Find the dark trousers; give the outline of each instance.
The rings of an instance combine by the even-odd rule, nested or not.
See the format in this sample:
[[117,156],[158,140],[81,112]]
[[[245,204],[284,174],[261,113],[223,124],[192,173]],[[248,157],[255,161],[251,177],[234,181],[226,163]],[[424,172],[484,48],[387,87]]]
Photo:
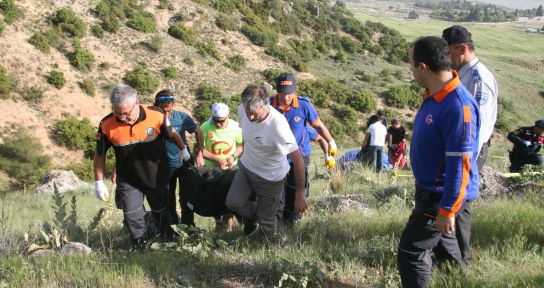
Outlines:
[[375,171],[379,173],[382,169],[383,162],[382,161],[382,155],[384,148],[384,146],[370,146],[369,151],[369,162],[375,170]]
[[147,200],[151,208],[153,217],[155,222],[159,227],[159,231],[162,237],[171,237],[171,220],[170,215],[167,211],[168,192],[167,187],[164,187],[153,190],[145,190],[136,188],[118,176],[116,183],[116,203],[121,210],[122,208],[124,215],[124,221],[129,231],[130,236],[133,241],[153,235],[146,235],[147,228],[145,218],[146,212],[144,206],[144,196]]
[[533,165],[543,165],[543,159],[541,155],[539,154],[530,154],[526,156],[521,156],[520,154],[512,153],[514,152],[509,152],[509,157],[511,164],[509,168],[510,172],[519,172],[522,170],[523,166],[528,164]]
[[[177,202],[176,188],[179,183],[179,188],[180,200],[182,196],[181,184],[183,173],[187,171],[187,167],[183,166],[173,171],[171,175],[168,190],[168,198],[167,209],[169,213],[173,223],[179,223],[179,218],[177,212],[177,206],[178,200]],[[182,203],[181,200],[178,202]]]
[[478,171],[482,171],[482,169],[488,157],[488,151],[490,143],[490,141],[489,141],[485,143],[484,143],[479,153],[477,160]]
[[[277,212],[277,218],[286,221],[295,221],[301,218],[301,214],[295,211],[296,185],[295,179],[294,164],[290,162],[290,169],[287,175],[285,185],[282,194]],[[305,197],[308,198],[309,196],[309,175],[308,170],[310,163],[310,155],[308,155],[303,157],[305,166]]]
[[[432,250],[436,258],[437,264],[441,261],[447,261],[455,263],[459,265],[464,272],[466,270],[466,266],[462,259],[457,238],[455,234],[449,235],[442,234],[435,228],[435,220],[438,213],[439,205],[441,194],[426,190],[416,187],[416,203],[408,222],[401,236],[398,248],[397,263],[403,287],[428,287],[433,263],[431,255]],[[463,230],[466,235],[467,227],[462,227],[458,228],[456,223],[456,233]],[[466,211],[466,207],[470,204],[467,201],[461,208],[458,214],[462,211]],[[470,236],[470,227],[467,228]],[[461,221],[461,225],[466,224]]]

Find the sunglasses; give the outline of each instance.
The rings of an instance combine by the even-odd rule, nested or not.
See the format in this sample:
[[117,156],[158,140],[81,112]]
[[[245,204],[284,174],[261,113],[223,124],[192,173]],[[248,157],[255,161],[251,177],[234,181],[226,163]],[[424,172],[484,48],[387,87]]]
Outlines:
[[221,120],[216,118],[213,118],[213,121],[216,123],[223,123],[227,120],[226,116],[225,118]]
[[164,104],[165,103],[173,103],[174,101],[174,96],[160,96],[157,98],[157,102],[160,103]]

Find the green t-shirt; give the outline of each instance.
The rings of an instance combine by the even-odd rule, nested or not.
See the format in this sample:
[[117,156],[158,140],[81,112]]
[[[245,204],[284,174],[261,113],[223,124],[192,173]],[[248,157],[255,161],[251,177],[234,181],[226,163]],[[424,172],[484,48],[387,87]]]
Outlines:
[[[228,126],[222,129],[217,129],[211,119],[201,124],[201,129],[203,133],[204,143],[204,149],[213,154],[222,158],[230,157],[236,151],[237,145],[240,145],[243,141],[242,134],[242,130],[237,122],[231,119],[228,119]],[[205,159],[205,167],[218,167],[215,161]]]

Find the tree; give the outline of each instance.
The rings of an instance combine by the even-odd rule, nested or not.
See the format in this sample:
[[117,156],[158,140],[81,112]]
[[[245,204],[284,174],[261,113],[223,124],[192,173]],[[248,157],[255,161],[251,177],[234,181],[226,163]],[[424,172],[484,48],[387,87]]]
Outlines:
[[538,7],[536,12],[536,16],[543,16],[544,14],[543,7],[542,5],[538,5],[540,6]]

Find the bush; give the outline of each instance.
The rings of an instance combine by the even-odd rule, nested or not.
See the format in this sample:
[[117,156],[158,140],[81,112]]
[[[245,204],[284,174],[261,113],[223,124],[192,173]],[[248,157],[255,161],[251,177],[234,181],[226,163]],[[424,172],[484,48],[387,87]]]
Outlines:
[[171,66],[171,67],[164,68],[162,71],[163,75],[166,79],[176,79],[178,76],[178,71],[176,67]]
[[63,8],[55,12],[51,19],[54,25],[63,31],[69,34],[70,36],[80,38],[86,35],[86,26],[84,22],[76,15],[74,11],[69,8]]
[[96,85],[94,81],[90,78],[86,78],[81,82],[79,84],[80,88],[88,95],[90,96],[94,96],[96,91]]
[[346,53],[342,51],[338,51],[337,55],[335,56],[337,57],[335,57],[338,62],[343,63],[347,62],[347,57]]
[[22,91],[22,96],[23,100],[36,104],[40,103],[43,100],[44,96],[45,89],[40,87],[34,86],[30,87],[24,87]]
[[159,52],[162,48],[163,44],[163,40],[160,35],[153,35],[150,41],[147,45],[150,50],[154,52]]
[[133,70],[128,72],[124,78],[124,81],[129,85],[138,91],[138,93],[145,95],[154,92],[158,87],[160,83],[159,79],[149,71],[147,69],[145,63],[139,63]]
[[94,153],[96,138],[96,128],[92,126],[91,122],[87,119],[80,120],[72,116],[70,116],[65,119],[55,121],[53,125],[53,139],[59,144],[71,150],[85,150],[86,155]]
[[236,117],[236,109],[239,103],[238,99],[233,99],[225,97],[222,93],[220,88],[216,86],[205,84],[200,84],[196,92],[196,96],[198,103],[193,112],[193,116],[201,123],[207,120],[211,115],[211,108],[212,104],[218,102],[222,102],[228,105],[231,109],[231,117]]
[[190,57],[184,57],[182,61],[184,62],[182,63],[188,64],[186,65],[193,66],[194,64],[194,62],[192,58]]
[[35,33],[28,41],[30,44],[34,46],[39,50],[44,53],[49,53],[50,51],[49,43],[47,38],[43,33],[39,32],[40,33]]
[[156,25],[154,16],[150,13],[145,11],[142,11],[138,10],[138,12],[132,15],[129,20],[126,24],[129,27],[138,31],[146,33],[151,33],[156,31]]
[[51,160],[49,156],[43,155],[44,150],[38,139],[28,134],[27,130],[20,127],[16,131],[7,135],[3,138],[3,142],[0,146],[0,169],[15,180],[16,183],[24,187],[29,186],[33,186],[39,183],[51,165]]
[[265,52],[265,53],[269,55],[277,58],[286,64],[291,66],[295,68],[296,70],[296,66],[298,66],[300,62],[302,62],[300,55],[287,48],[278,46],[279,45],[275,45],[268,47]]
[[298,89],[298,93],[301,95],[308,95],[317,106],[322,107],[330,107],[334,103],[349,104],[345,102],[353,92],[343,85],[334,80],[304,80],[299,82]]
[[211,6],[218,11],[222,12],[223,13],[231,13],[235,11],[236,9],[236,4],[232,2],[234,1],[228,0],[213,0],[212,4]]
[[420,86],[413,84],[411,85],[402,85],[393,87],[387,92],[385,96],[387,105],[392,106],[398,108],[403,108],[407,106],[414,109],[417,109],[423,99],[424,91]]
[[15,85],[14,81],[4,68],[0,66],[0,99],[1,99],[5,100],[10,98]]
[[43,33],[47,40],[50,46],[59,48],[61,43],[61,38],[62,36],[60,30],[57,28],[53,28],[47,30]]
[[63,73],[59,71],[54,71],[54,70],[50,72],[46,77],[47,82],[52,85],[56,88],[59,89],[63,88],[66,82],[65,78]]
[[20,12],[18,6],[16,5],[15,4],[13,0],[2,0],[0,3],[0,9],[3,15],[4,15],[4,19],[5,23],[10,24],[11,24],[17,20],[20,16]]
[[0,34],[2,33],[5,28],[6,25],[4,21],[2,20],[0,20]]
[[246,65],[246,61],[244,57],[240,55],[236,55],[229,58],[229,62],[227,65],[228,67],[237,72],[241,71]]
[[237,20],[234,18],[224,14],[220,14],[220,15],[216,17],[215,22],[218,28],[222,29],[226,31],[229,30],[233,31],[237,30],[239,25]]
[[161,9],[167,9],[170,4],[171,4],[169,0],[159,0],[159,4],[158,8]]
[[69,54],[68,56],[71,65],[78,69],[82,71],[89,71],[94,63],[95,59],[94,55],[88,50],[82,46],[78,39],[75,39],[74,42],[75,51]]
[[277,77],[281,74],[285,72],[287,72],[283,69],[275,68],[272,68],[264,70],[261,73],[267,82],[273,85],[275,85]]
[[360,112],[367,113],[375,110],[377,102],[376,99],[371,93],[367,92],[357,92],[349,95],[346,102],[349,106],[355,109]]
[[217,60],[221,60],[220,54],[218,50],[213,42],[208,42],[204,43],[202,42],[198,42],[196,46],[197,50],[197,51],[200,55],[204,57],[211,56]]
[[303,62],[299,62],[292,67],[299,72],[308,73],[310,71],[309,66],[307,63]]
[[261,25],[260,26],[247,24],[242,26],[241,31],[251,42],[257,45],[265,47],[270,47],[275,46],[278,40],[278,36],[276,32],[265,26]]
[[177,22],[171,25],[168,30],[168,34],[177,39],[178,39],[191,46],[196,46],[198,42],[198,39],[196,34],[192,28],[188,27],[187,27],[182,23]]
[[95,25],[91,26],[91,31],[92,33],[95,37],[100,39],[103,38],[104,34],[104,30],[103,30],[102,26],[98,25]]

